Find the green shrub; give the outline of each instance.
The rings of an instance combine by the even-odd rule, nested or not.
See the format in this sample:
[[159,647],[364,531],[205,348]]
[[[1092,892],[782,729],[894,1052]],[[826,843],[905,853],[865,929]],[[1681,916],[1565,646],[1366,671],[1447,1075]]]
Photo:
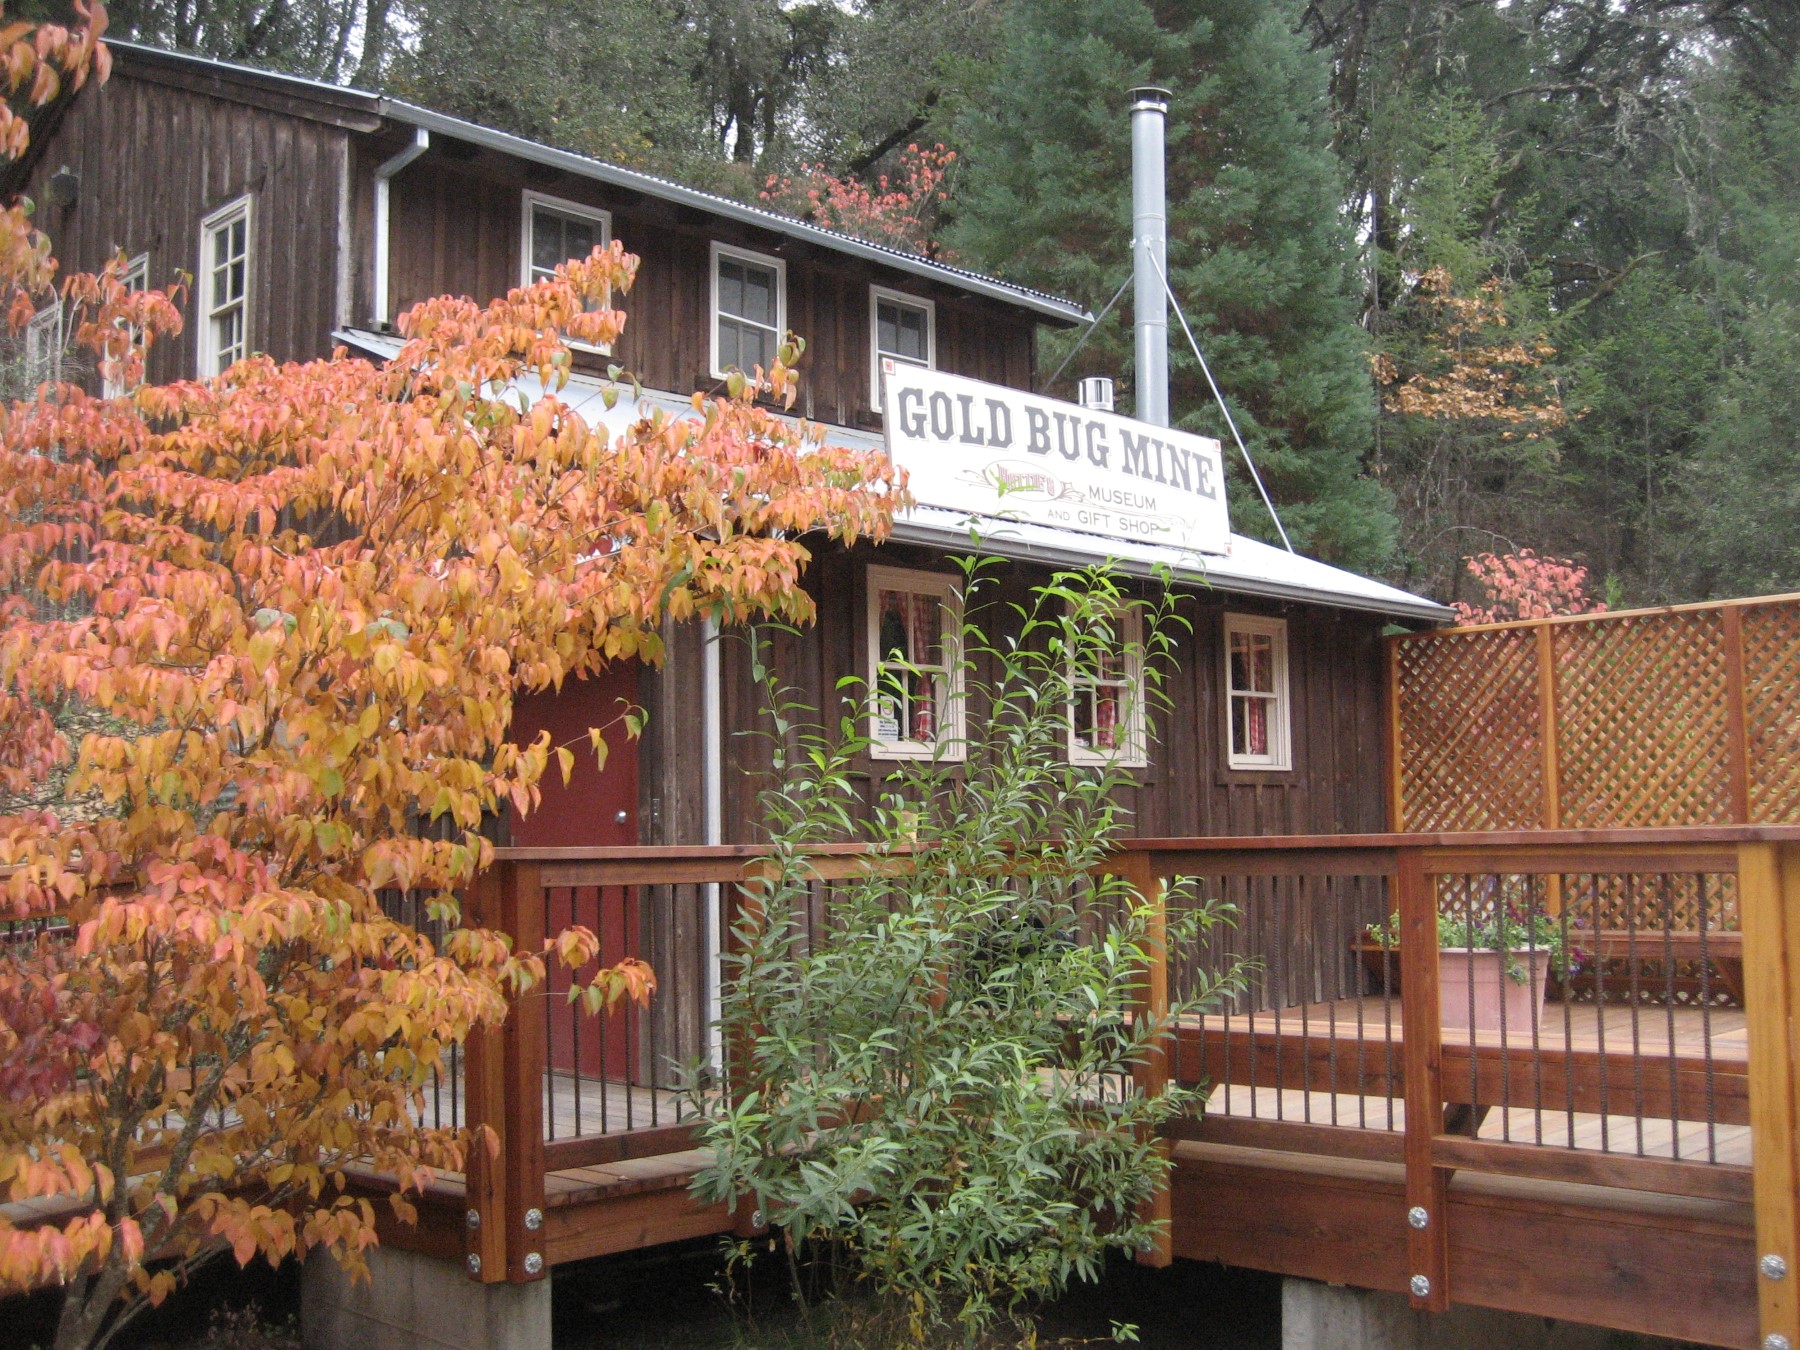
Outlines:
[[[756,646],[768,703],[776,782],[760,798],[772,855],[765,879],[747,888],[725,967],[721,1033],[731,1066],[728,1093],[694,1092],[714,1160],[694,1183],[703,1199],[755,1205],[795,1274],[822,1250],[864,1290],[895,1338],[919,1344],[949,1333],[971,1345],[1005,1326],[1024,1329],[1031,1304],[1096,1275],[1109,1248],[1133,1252],[1154,1236],[1138,1209],[1168,1178],[1169,1160],[1154,1142],[1157,1126],[1194,1105],[1194,1093],[1174,1086],[1147,1096],[1130,1076],[1177,1017],[1240,983],[1235,968],[1213,976],[1166,1018],[1132,1018],[1143,983],[1149,910],[1126,884],[1099,871],[1130,820],[1120,798],[1132,775],[1118,764],[1071,765],[1067,751],[1071,695],[1117,645],[1123,594],[1104,572],[1061,575],[1023,604],[985,606],[1009,631],[991,638],[973,619],[962,626],[959,661],[967,688],[969,737],[960,763],[944,752],[858,790],[869,689],[847,684],[850,709],[833,734],[776,688]],[[1152,735],[1175,618],[1167,598],[1141,606],[1144,716]],[[822,898],[808,857],[821,843],[866,839],[870,864]],[[1226,918],[1226,907],[1183,899],[1184,924],[1170,945]],[[981,614],[985,567],[968,562],[963,583],[967,613]],[[872,1343],[866,1320],[831,1318],[841,1343]]]

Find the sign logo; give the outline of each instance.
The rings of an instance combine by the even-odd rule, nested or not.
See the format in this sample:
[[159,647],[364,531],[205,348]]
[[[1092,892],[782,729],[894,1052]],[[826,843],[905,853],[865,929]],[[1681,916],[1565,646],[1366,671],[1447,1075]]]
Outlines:
[[1220,442],[1008,388],[885,359],[882,368],[887,450],[896,465],[908,470],[911,490],[919,503],[981,515],[1007,517],[1115,539],[1139,540],[1214,554],[1228,553],[1230,534]]

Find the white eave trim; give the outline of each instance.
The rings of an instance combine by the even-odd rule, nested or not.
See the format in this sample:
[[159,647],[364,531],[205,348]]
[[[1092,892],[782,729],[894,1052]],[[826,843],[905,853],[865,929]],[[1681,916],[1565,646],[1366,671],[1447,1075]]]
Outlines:
[[[977,519],[941,508],[920,507],[894,520],[892,541],[925,546],[953,555],[971,551],[971,526],[978,530],[983,553],[1058,568],[1092,567],[1105,561],[1122,574],[1153,580],[1166,567],[1176,584],[1232,594],[1370,613],[1419,624],[1442,625],[1453,618],[1451,609],[1383,583],[1234,534],[1230,554],[1216,557],[1141,542],[1108,540],[1048,526],[991,518]],[[558,397],[592,422],[605,424],[617,435],[647,409],[659,409],[669,417],[692,416],[691,396],[647,388],[636,401],[626,387],[612,409],[605,408],[602,395],[609,382],[594,374],[573,373]],[[380,360],[390,360],[403,346],[398,336],[347,327],[333,332],[333,340]],[[867,430],[811,421],[825,443],[858,450],[882,451],[882,437]],[[522,375],[516,386],[533,400],[543,391],[535,375]]]
[[1059,568],[1091,567],[1103,562],[1122,574],[1151,580],[1167,570],[1175,584],[1195,586],[1227,594],[1325,606],[1435,625],[1449,623],[1454,613],[1448,607],[1329,565],[1270,548],[1283,568],[1295,565],[1323,574],[1317,583],[1258,572],[1245,556],[1268,546],[1233,533],[1231,555],[1221,557],[1117,542],[1121,553],[1106,555],[1108,542],[1042,526],[1022,528],[1016,523],[997,519],[975,520],[964,517],[953,525],[918,519],[918,510],[894,520],[892,541],[967,552],[971,547],[970,527],[979,531],[979,550],[1015,560]]

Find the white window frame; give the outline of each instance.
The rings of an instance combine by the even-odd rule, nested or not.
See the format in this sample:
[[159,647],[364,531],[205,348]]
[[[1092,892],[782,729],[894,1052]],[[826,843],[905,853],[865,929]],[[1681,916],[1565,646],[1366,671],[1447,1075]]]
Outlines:
[[228,203],[206,216],[200,224],[199,267],[196,273],[198,336],[198,374],[203,380],[217,376],[228,364],[217,346],[215,317],[219,311],[213,291],[212,242],[215,234],[242,219],[244,226],[244,293],[240,301],[243,319],[243,357],[254,352],[252,333],[255,260],[255,233],[252,195],[247,194]]
[[[531,285],[534,280],[533,243],[534,211],[540,208],[554,214],[592,221],[600,226],[601,246],[609,245],[612,240],[612,215],[610,211],[533,190],[524,190],[521,200],[520,264],[520,285]],[[610,354],[609,347],[565,337],[566,344],[576,350]]]
[[[729,258],[774,270],[776,277],[776,314],[775,333],[777,349],[787,334],[786,264],[783,259],[751,250],[723,244],[715,241],[710,248],[709,368],[712,378],[723,379],[729,374],[720,364],[719,324],[721,317],[719,305],[719,265],[722,258]],[[738,322],[754,323],[731,315]]]
[[[121,283],[130,294],[149,290],[149,255],[146,251],[131,258],[120,276]],[[130,392],[129,387],[107,375],[102,382],[102,396],[109,399],[120,397]],[[119,319],[117,325],[130,332],[134,346],[140,339],[136,327]]]
[[[1285,620],[1250,615],[1226,613],[1224,620],[1223,662],[1223,732],[1228,768],[1235,770],[1266,771],[1288,771],[1292,769],[1291,707],[1288,653],[1288,626]],[[1271,692],[1265,693],[1233,689],[1231,654],[1233,636],[1240,634],[1271,637]],[[1232,738],[1233,711],[1239,698],[1257,699],[1270,703],[1268,754],[1240,754],[1235,750]]]
[[37,310],[25,326],[23,333],[23,361],[25,381],[34,395],[43,384],[60,382],[64,339],[63,319],[64,311],[62,300],[59,295]]
[[936,369],[936,309],[934,301],[882,286],[871,285],[869,295],[869,341],[871,356],[871,410],[882,412],[882,362],[885,355],[905,365],[921,366],[919,362],[896,353],[884,353],[879,346],[879,305],[884,300],[909,308],[923,311],[926,319],[926,357],[921,368]]
[[[1149,766],[1145,712],[1144,651],[1141,608],[1135,602],[1125,601],[1110,618],[1115,642],[1123,657],[1120,681],[1100,681],[1091,670],[1084,673],[1078,669],[1082,637],[1071,633],[1066,672],[1071,692],[1067,723],[1067,753],[1071,764],[1140,768]],[[1076,702],[1082,691],[1101,683],[1123,685],[1124,691],[1118,724],[1122,731],[1118,746],[1108,751],[1080,745],[1076,733]]]
[[[869,707],[867,717],[870,757],[880,760],[934,759],[961,763],[966,753],[966,705],[960,643],[963,600],[956,575],[869,565],[865,573],[866,640],[865,653]],[[943,612],[943,687],[936,740],[881,740],[879,707],[881,665],[879,595],[884,590],[897,590],[936,599]]]

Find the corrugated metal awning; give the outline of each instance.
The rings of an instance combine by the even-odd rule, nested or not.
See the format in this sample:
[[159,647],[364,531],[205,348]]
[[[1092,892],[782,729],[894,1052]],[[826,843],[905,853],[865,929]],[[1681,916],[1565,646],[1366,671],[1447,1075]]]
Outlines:
[[[1377,614],[1413,623],[1440,624],[1453,618],[1450,608],[1363,576],[1233,533],[1227,555],[1208,555],[1146,542],[1110,538],[1038,524],[918,505],[895,521],[893,540],[963,553],[975,548],[999,556],[1057,567],[1081,567],[1106,562],[1129,576],[1154,577],[1167,574],[1173,583],[1274,600],[1308,603]],[[635,402],[628,389],[596,376],[574,374],[556,396],[591,423],[619,435],[651,409],[676,417],[693,414],[690,396],[646,388]],[[403,345],[398,337],[345,328],[333,334],[335,340],[380,359],[391,359]],[[815,422],[826,442],[852,449],[885,451],[884,438],[864,430]],[[535,375],[522,375],[510,388],[533,402],[544,395],[543,385]],[[610,409],[605,406],[604,390],[615,387],[622,395]]]

